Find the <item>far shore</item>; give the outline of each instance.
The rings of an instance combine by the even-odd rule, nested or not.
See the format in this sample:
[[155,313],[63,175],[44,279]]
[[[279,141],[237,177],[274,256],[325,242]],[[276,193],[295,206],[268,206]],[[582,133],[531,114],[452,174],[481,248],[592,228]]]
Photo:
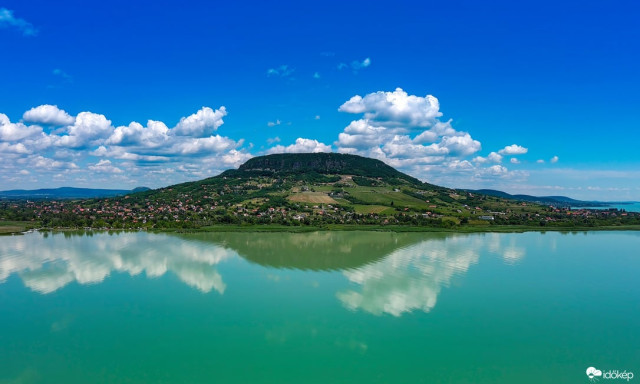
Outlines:
[[13,222],[9,225],[0,225],[0,235],[19,235],[31,231],[54,232],[76,232],[81,231],[104,232],[132,232],[145,231],[153,233],[191,233],[214,232],[239,232],[260,233],[275,232],[304,233],[324,231],[358,231],[436,233],[512,233],[535,232],[564,232],[568,233],[575,232],[598,231],[640,231],[640,225],[631,225],[588,227],[550,227],[509,225],[499,226],[494,225],[480,226],[464,226],[453,228],[448,228],[416,226],[380,225],[342,225],[308,226],[258,225],[217,225],[198,228],[181,229],[159,228],[161,229],[147,228],[117,229],[111,228],[30,228],[24,223]]

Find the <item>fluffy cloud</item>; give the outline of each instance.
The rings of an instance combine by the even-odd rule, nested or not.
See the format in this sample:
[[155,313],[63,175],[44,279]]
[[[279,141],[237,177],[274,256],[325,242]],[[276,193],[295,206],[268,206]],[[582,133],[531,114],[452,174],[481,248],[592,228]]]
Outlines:
[[46,104],[30,109],[23,114],[23,120],[30,123],[60,126],[74,124],[75,119],[65,111],[60,109],[55,105],[50,105]]
[[95,150],[88,153],[92,156],[101,157],[108,157],[121,160],[134,161],[138,163],[145,163],[164,162],[172,160],[169,156],[147,155],[143,155],[136,153],[130,152],[127,150],[135,150],[135,148],[130,148],[115,146],[111,146],[107,149],[103,144]]
[[127,126],[121,126],[117,127],[106,141],[106,144],[115,145],[138,145],[149,148],[153,148],[158,147],[166,143],[169,139],[169,129],[164,123],[159,121],[149,120],[146,127],[143,127],[140,123],[132,122]]
[[[481,143],[471,137],[469,133],[455,130],[451,124],[451,120],[441,121],[442,114],[438,99],[430,94],[423,97],[408,94],[402,89],[398,88],[392,92],[375,92],[363,96],[355,95],[339,107],[339,111],[343,112],[363,115],[361,119],[352,121],[339,135],[335,144],[339,152],[374,157],[402,170],[424,179],[430,179],[434,174],[454,169],[458,172],[469,171],[473,164],[461,159],[478,152],[481,148]],[[501,162],[501,155],[493,154],[490,161]],[[487,162],[484,158],[478,157],[483,162]]]
[[437,118],[441,116],[438,99],[430,95],[423,97],[409,95],[398,87],[394,92],[383,92],[381,91],[369,94],[364,97],[358,95],[354,96],[339,107],[339,111],[344,112],[358,114],[364,113],[364,119],[376,122],[378,125],[388,127],[429,127],[435,124]]
[[208,107],[204,107],[198,111],[198,112],[187,117],[183,117],[171,133],[182,136],[203,137],[210,135],[220,127],[224,123],[222,118],[227,115],[226,109],[224,106],[216,110],[215,111]]
[[37,36],[38,30],[32,24],[23,19],[15,17],[12,11],[5,8],[0,8],[0,28],[5,28],[12,27],[17,29],[21,31],[24,36]]
[[67,126],[67,135],[59,136],[56,144],[64,147],[75,148],[85,148],[92,145],[101,143],[105,139],[109,137],[112,132],[113,128],[110,121],[103,115],[90,112],[80,112],[77,116],[73,125]]
[[242,145],[242,139],[238,142],[228,138],[217,135],[204,138],[198,138],[191,140],[181,142],[171,147],[171,152],[183,155],[187,155],[206,154],[223,152],[237,147]]
[[[236,167],[252,156],[247,150],[241,148],[244,142],[213,133],[222,125],[226,110],[224,106],[216,110],[206,107],[189,116],[181,118],[177,125],[171,129],[162,121],[150,120],[145,125],[135,122],[115,127],[106,116],[86,111],[73,117],[55,105],[41,105],[26,111],[23,116],[25,122],[12,123],[6,115],[0,113],[0,157],[6,162],[11,159],[11,166],[5,166],[0,172],[0,180],[11,181],[9,188],[18,187],[14,184],[22,175],[20,170],[33,168],[31,182],[41,181],[35,187],[42,187],[42,180],[64,182],[68,184],[86,186],[96,187],[95,180],[104,183],[98,186],[111,187],[127,182],[135,186],[143,184],[155,187],[214,175],[230,167]],[[45,132],[40,125],[34,123],[57,127],[49,132]],[[91,176],[100,174],[97,180]]]
[[33,152],[28,149],[27,149],[25,145],[21,143],[13,144],[12,144],[5,142],[0,142],[0,153],[5,154],[29,154]]
[[[217,133],[227,113],[225,106],[215,109],[204,107],[189,116],[181,118],[176,126],[171,127],[161,121],[149,120],[144,125],[135,121],[116,127],[106,116],[87,111],[73,117],[55,105],[40,105],[24,113],[22,122],[12,123],[6,115],[0,113],[0,154],[5,162],[12,165],[0,170],[0,180],[17,180],[20,170],[34,168],[29,180],[52,180],[51,176],[66,176],[66,184],[76,185],[75,179],[83,186],[111,186],[125,183],[155,187],[212,176],[231,167],[236,167],[251,157],[252,143],[244,147],[244,139],[235,140]],[[279,144],[278,136],[266,141],[273,146],[262,153],[336,152],[355,154],[375,158],[423,180],[438,184],[457,187],[468,186],[468,182],[525,177],[525,173],[510,171],[502,165],[503,155],[525,154],[526,148],[514,144],[485,156],[470,157],[481,151],[481,143],[467,132],[455,130],[451,120],[443,120],[438,99],[431,95],[423,96],[411,95],[399,88],[389,92],[379,92],[354,96],[338,107],[341,112],[360,115],[346,126],[331,145],[312,138],[299,138],[291,145]],[[39,124],[53,128],[45,131]],[[99,181],[91,177],[100,173]],[[270,125],[282,123],[278,119]]]
[[475,153],[481,149],[481,144],[479,141],[472,139],[468,133],[464,133],[463,135],[459,136],[447,136],[443,137],[442,141],[439,145],[439,147],[447,149],[449,154],[457,156],[465,156],[470,155]]
[[268,154],[281,153],[307,153],[330,152],[332,151],[331,146],[322,143],[316,140],[303,138],[298,138],[295,143],[288,146],[277,145],[277,146],[270,148],[267,152]]
[[550,160],[551,163],[557,163],[559,161],[559,157],[557,156],[553,156]]
[[225,168],[229,168],[231,167],[236,168],[254,156],[249,153],[244,151],[233,149],[223,154],[218,158],[210,158],[209,161],[216,161]]
[[0,113],[0,141],[18,141],[30,137],[37,135],[42,132],[42,128],[38,126],[27,126],[22,123],[11,123],[8,117],[4,114]]
[[114,166],[112,164],[110,160],[101,160],[96,164],[88,166],[89,169],[95,172],[104,173],[124,173],[121,169]]
[[475,175],[476,178],[487,178],[504,177],[508,175],[508,169],[501,165],[494,165],[486,168],[477,169]]
[[21,162],[27,163],[31,167],[37,170],[44,171],[74,170],[79,168],[75,163],[71,162],[66,162],[53,159],[38,155],[39,156],[30,157],[25,159]]
[[477,168],[473,170],[471,181],[494,187],[497,180],[508,180],[513,181],[515,180],[520,182],[525,180],[529,177],[529,173],[526,171],[511,171],[506,167],[502,165],[493,165],[485,168]]
[[486,158],[484,157],[479,156],[473,159],[474,162],[481,164],[488,163],[488,162],[495,163],[501,163],[503,158],[503,156],[495,152],[491,152]]
[[513,145],[507,146],[499,151],[498,153],[504,155],[520,155],[528,153],[528,149],[518,145],[514,144]]
[[387,130],[383,127],[377,127],[372,125],[366,120],[357,120],[351,122],[338,137],[337,146],[341,148],[349,148],[362,149],[380,145],[386,141],[389,137],[385,134]]

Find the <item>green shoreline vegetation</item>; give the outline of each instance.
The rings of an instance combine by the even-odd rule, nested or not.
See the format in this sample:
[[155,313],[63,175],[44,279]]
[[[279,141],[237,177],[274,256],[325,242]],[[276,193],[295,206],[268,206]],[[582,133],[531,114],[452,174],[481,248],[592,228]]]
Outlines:
[[142,191],[119,197],[65,200],[0,200],[0,233],[14,233],[29,229],[74,229],[184,231],[239,231],[278,231],[301,232],[321,230],[374,230],[397,231],[512,232],[532,230],[640,229],[640,213],[614,209],[571,209],[566,206],[546,205],[437,186],[422,182],[379,161],[358,156],[332,153],[280,154],[252,158],[236,170],[228,170],[217,176],[198,181],[184,183],[154,190]]
[[640,231],[640,225],[623,225],[592,227],[579,226],[575,227],[551,227],[504,225],[500,226],[469,226],[448,228],[436,227],[388,225],[384,226],[376,225],[339,225],[313,226],[289,226],[266,224],[236,225],[232,224],[218,225],[196,228],[133,228],[123,229],[86,227],[82,228],[72,227],[42,228],[34,227],[32,222],[0,222],[0,235],[19,235],[34,230],[42,232],[112,232],[116,233],[123,232],[133,232],[142,230],[153,233],[171,233],[244,232],[267,233],[307,233],[327,231],[349,231],[413,233],[500,233],[549,232],[572,233],[596,231]]

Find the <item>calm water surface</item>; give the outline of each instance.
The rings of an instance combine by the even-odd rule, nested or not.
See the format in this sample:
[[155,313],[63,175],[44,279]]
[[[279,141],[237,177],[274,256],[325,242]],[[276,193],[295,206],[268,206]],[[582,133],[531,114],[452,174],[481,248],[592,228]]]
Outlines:
[[640,380],[640,232],[487,234],[460,235],[357,232],[328,232],[305,234],[214,233],[183,235],[139,233],[32,234],[0,238],[0,383],[516,383],[588,383],[586,367],[635,371],[635,381]]
[[584,209],[582,208],[591,209],[599,209],[606,210],[611,208],[615,208],[620,210],[624,210],[628,212],[640,212],[640,202],[632,202],[634,203],[620,204],[615,204],[607,206],[601,207],[603,206],[595,207],[572,207],[572,209]]

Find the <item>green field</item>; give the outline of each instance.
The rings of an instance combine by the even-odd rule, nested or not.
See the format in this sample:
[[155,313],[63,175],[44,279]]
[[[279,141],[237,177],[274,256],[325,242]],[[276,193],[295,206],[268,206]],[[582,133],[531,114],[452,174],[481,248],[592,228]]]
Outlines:
[[418,199],[400,192],[395,192],[387,187],[357,187],[355,188],[347,188],[343,189],[352,197],[369,204],[389,206],[393,205],[396,206],[407,207],[415,209],[428,209],[430,204],[423,200]]
[[357,205],[353,205],[356,213],[363,214],[368,214],[372,213],[377,214],[382,214],[386,215],[395,213],[395,209],[386,206],[376,205],[359,205],[355,204]]

